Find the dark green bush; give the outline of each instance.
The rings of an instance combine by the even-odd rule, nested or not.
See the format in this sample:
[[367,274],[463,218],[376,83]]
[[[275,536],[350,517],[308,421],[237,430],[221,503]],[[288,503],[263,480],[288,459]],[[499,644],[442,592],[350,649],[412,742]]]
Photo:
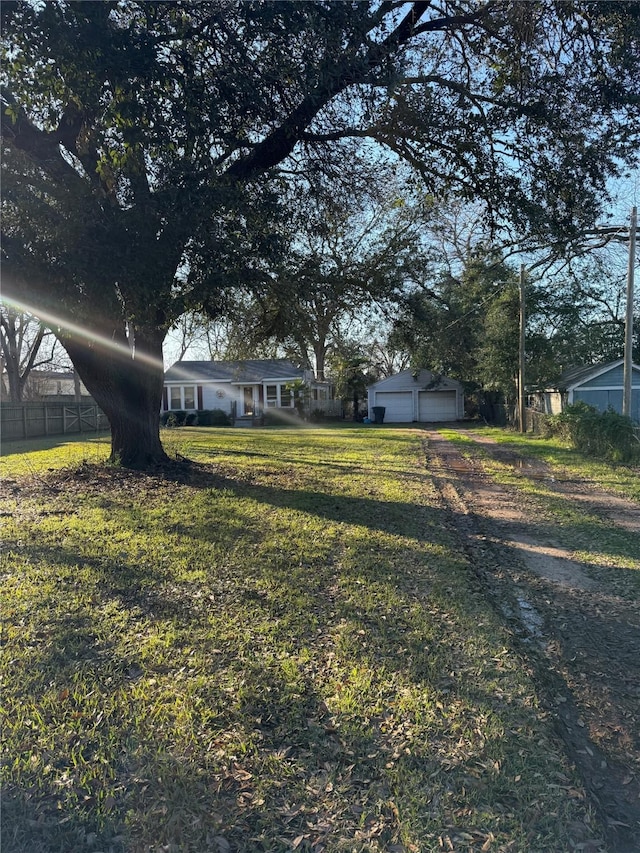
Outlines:
[[318,408],[311,410],[310,419],[312,423],[322,423],[325,419],[325,414],[323,410]]
[[199,426],[231,426],[231,418],[227,413],[220,409],[216,409],[210,410],[198,410],[197,414]]
[[170,428],[182,426],[184,425],[187,414],[185,411],[177,411],[162,412],[161,417],[161,425]]
[[212,410],[199,410],[196,412],[176,411],[162,412],[160,418],[161,426],[169,428],[183,426],[231,426],[231,418],[227,413],[220,409],[214,409]]
[[548,427],[551,434],[561,437],[583,453],[614,462],[628,463],[640,458],[640,444],[632,419],[622,415],[609,408],[606,412],[601,412],[581,400],[568,406],[565,411],[548,419]]

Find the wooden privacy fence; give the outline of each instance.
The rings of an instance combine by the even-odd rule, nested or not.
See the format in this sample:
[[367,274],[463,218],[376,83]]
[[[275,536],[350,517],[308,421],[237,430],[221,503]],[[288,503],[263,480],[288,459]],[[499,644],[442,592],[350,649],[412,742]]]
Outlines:
[[103,431],[109,428],[107,418],[95,403],[43,402],[19,403],[9,403],[3,402],[0,406],[0,416],[1,436],[3,441],[21,440],[52,435],[74,434]]

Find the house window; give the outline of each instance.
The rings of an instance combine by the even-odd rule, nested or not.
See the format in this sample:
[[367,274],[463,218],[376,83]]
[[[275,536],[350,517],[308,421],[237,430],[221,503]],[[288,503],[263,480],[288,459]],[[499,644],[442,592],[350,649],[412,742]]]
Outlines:
[[281,407],[290,407],[293,405],[292,396],[291,390],[284,386],[280,386],[281,392],[281,401],[280,403]]
[[184,388],[184,410],[192,410],[196,408],[195,401],[195,390],[194,386],[188,386]]
[[181,388],[174,386],[170,388],[170,403],[169,408],[173,410],[179,410],[182,408],[181,393]]
[[196,391],[195,386],[171,386],[169,389],[169,410],[196,410]]
[[292,391],[282,384],[274,385],[266,385],[266,408],[283,407],[292,407],[294,403]]
[[266,407],[269,408],[277,407],[278,403],[278,389],[277,385],[266,385]]

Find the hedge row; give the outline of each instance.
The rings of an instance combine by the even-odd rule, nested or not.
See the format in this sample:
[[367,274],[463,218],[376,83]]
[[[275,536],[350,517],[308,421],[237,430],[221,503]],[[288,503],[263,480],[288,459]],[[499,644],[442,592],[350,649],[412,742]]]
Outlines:
[[213,409],[211,410],[199,410],[195,412],[177,411],[163,412],[161,415],[161,425],[169,428],[173,427],[190,426],[228,426],[232,425],[231,417],[221,409]]
[[551,435],[556,435],[567,441],[574,447],[584,453],[614,462],[630,463],[640,459],[640,441],[637,429],[631,419],[616,412],[611,408],[603,413],[582,401],[578,401],[574,404],[567,406],[566,410],[560,414],[550,417],[547,421],[547,429]]

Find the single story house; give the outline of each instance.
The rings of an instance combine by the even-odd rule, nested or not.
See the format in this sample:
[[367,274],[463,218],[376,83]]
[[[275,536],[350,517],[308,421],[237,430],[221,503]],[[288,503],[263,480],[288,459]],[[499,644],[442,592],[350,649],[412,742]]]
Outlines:
[[[562,374],[555,387],[530,395],[530,401],[533,408],[547,414],[557,414],[563,411],[567,406],[581,400],[600,411],[607,411],[609,407],[618,413],[622,412],[624,377],[624,358],[609,363],[569,368]],[[633,364],[632,372],[631,417],[640,422],[640,365]]]
[[259,416],[267,408],[294,408],[295,402],[291,384],[300,381],[305,382],[309,390],[311,408],[315,401],[328,400],[330,392],[330,383],[316,381],[312,372],[295,366],[286,359],[251,359],[238,361],[178,361],[165,372],[163,395],[163,411],[186,411],[220,409],[233,418],[250,418]]
[[79,400],[84,397],[88,397],[89,393],[76,372],[71,370],[56,371],[52,370],[42,370],[34,369],[29,373],[23,394],[24,400],[50,400],[61,397]]
[[408,369],[379,381],[368,388],[369,417],[374,420],[374,407],[385,407],[384,422],[394,423],[455,421],[464,418],[464,395],[462,385],[458,382],[425,369],[417,370]]

